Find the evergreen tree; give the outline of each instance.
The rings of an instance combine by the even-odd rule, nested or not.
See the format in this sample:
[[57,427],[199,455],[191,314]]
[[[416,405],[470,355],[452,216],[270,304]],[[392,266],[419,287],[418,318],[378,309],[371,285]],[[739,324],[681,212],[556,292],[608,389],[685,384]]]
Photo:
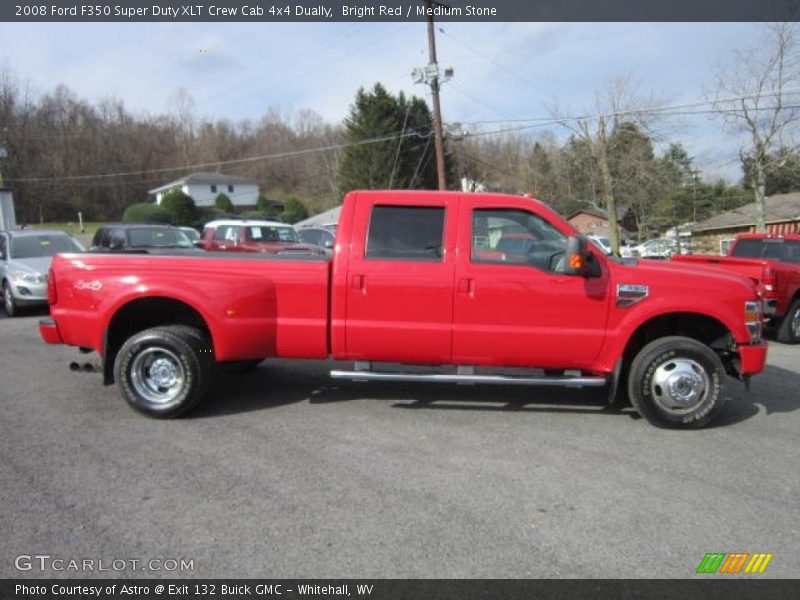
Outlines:
[[215,199],[214,203],[214,207],[220,210],[225,213],[235,213],[235,208],[233,203],[229,197],[223,193],[219,193]]
[[[432,117],[424,100],[416,97],[408,98],[401,92],[397,97],[391,94],[378,82],[371,91],[359,90],[348,115],[344,121],[347,141],[352,144],[345,149],[339,175],[339,187],[342,194],[354,189],[436,189],[437,183]],[[383,137],[390,138],[384,141],[367,143],[358,143]],[[452,160],[448,159],[449,173],[453,174]],[[455,185],[454,177],[447,177],[450,184]]]
[[170,213],[171,219],[173,225],[190,225],[198,218],[197,209],[192,198],[179,189],[175,188],[170,190],[163,195],[161,201],[160,206]]

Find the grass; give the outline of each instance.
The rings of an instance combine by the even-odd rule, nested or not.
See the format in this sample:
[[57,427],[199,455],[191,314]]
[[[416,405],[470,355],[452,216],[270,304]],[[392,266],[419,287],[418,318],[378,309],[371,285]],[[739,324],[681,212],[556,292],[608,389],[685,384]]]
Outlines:
[[73,235],[81,234],[81,233],[93,235],[102,222],[84,222],[84,232],[81,232],[78,223],[72,222],[67,222],[65,223],[55,223],[33,224],[30,225],[31,228],[55,229],[63,231]]

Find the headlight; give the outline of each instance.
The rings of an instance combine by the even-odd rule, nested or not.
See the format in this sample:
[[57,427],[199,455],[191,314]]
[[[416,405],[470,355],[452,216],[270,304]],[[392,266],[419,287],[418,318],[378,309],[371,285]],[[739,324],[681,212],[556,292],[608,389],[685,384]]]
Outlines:
[[761,340],[763,327],[762,302],[758,301],[747,301],[745,304],[745,323],[750,333],[751,342],[758,342]]
[[31,284],[44,283],[45,281],[45,276],[40,273],[34,273],[23,271],[12,271],[11,276],[12,280],[16,283],[20,283],[22,282]]

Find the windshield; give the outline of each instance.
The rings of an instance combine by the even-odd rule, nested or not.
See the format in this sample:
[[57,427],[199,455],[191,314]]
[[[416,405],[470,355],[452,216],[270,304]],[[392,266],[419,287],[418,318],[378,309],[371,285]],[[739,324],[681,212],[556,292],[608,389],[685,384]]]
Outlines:
[[297,243],[298,239],[294,228],[290,226],[272,225],[250,225],[246,227],[248,234],[248,238],[253,241],[260,242],[284,242]]
[[42,234],[38,235],[27,235],[13,238],[11,242],[11,258],[21,259],[53,256],[54,254],[59,253],[82,252],[83,250],[76,242],[66,235],[52,234]]
[[133,228],[128,230],[128,236],[131,247],[181,247],[192,248],[192,243],[182,231],[176,229],[142,228]]
[[730,256],[746,258],[762,258],[794,263],[800,264],[800,241],[787,240],[781,239],[751,239],[745,238],[739,240],[734,247]]

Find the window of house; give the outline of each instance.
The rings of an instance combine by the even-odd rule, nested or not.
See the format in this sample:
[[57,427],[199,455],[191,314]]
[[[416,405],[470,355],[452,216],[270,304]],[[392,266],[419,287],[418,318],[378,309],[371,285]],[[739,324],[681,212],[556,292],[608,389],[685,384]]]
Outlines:
[[217,186],[215,185],[210,185],[210,189],[211,193],[217,193]]
[[719,243],[720,243],[720,255],[728,255],[730,248],[734,241],[733,237],[728,239],[721,239]]
[[547,271],[557,270],[560,264],[563,268],[563,261],[567,237],[542,218],[526,211],[514,209],[477,209],[473,211],[472,226],[472,244],[471,261],[478,263],[491,263],[514,264],[531,266]]
[[421,261],[442,261],[445,211],[444,207],[396,206],[375,205],[372,209],[367,240],[366,259],[399,259]]
[[228,185],[227,188],[229,193],[233,193],[234,191],[234,185]]

